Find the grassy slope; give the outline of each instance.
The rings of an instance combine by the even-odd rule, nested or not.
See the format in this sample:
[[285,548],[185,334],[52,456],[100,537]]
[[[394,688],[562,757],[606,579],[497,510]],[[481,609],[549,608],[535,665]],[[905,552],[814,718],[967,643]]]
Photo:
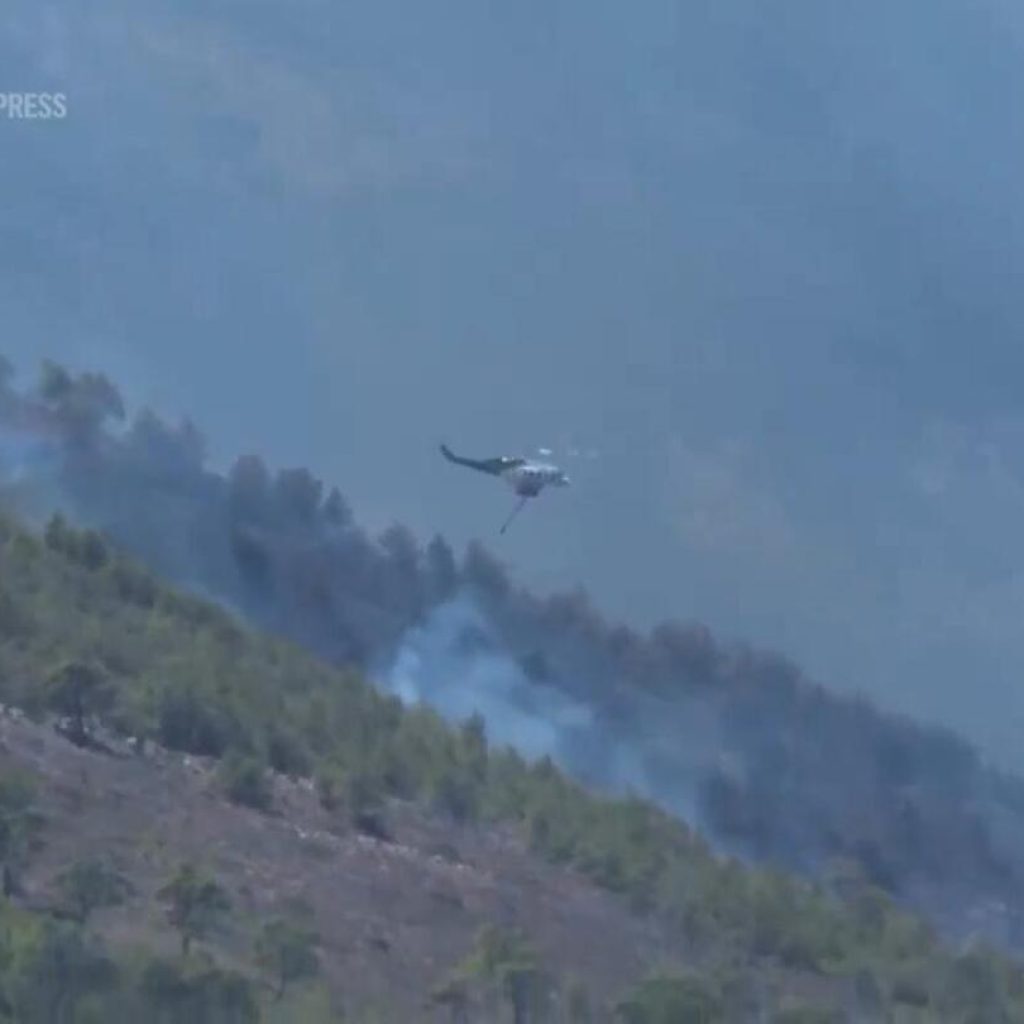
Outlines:
[[[425,709],[405,710],[353,675],[333,670],[288,643],[253,633],[213,606],[163,587],[141,570],[111,553],[99,539],[58,526],[39,539],[6,519],[0,523],[0,693],[5,701],[38,712],[45,706],[45,681],[67,658],[97,666],[113,686],[113,701],[103,717],[123,731],[152,738],[165,748],[255,766],[317,779],[321,805],[313,799],[302,813],[344,822],[368,817],[386,800],[393,807],[420,807],[435,830],[439,821],[450,821],[449,832],[471,835],[486,869],[488,836],[510,833],[538,859],[541,883],[559,896],[554,877],[580,876],[617,898],[621,921],[653,921],[660,948],[669,960],[696,960],[742,977],[782,978],[782,988],[816,989],[818,999],[848,1001],[851,988],[893,1007],[907,1020],[1024,1019],[1024,987],[1019,970],[989,952],[954,958],[923,924],[897,911],[882,895],[854,877],[837,887],[845,897],[717,858],[685,826],[639,802],[594,799],[547,764],[527,765],[511,752],[488,750],[478,722],[453,730]],[[576,964],[562,956],[559,970],[587,969],[586,944],[601,942],[581,915],[579,928],[563,933],[558,942],[581,945]],[[233,819],[234,809],[220,816],[216,841],[246,849],[252,817]],[[182,858],[198,840],[183,820],[162,839]],[[170,815],[183,789],[167,779],[147,799],[162,797]],[[527,859],[508,875],[523,880],[518,895],[526,899]],[[398,1001],[418,1006],[425,992],[403,992]],[[423,966],[408,973],[410,989],[427,978]],[[472,920],[481,923],[499,904],[485,904]],[[353,979],[340,968],[333,977],[340,989]],[[508,863],[493,852],[498,873]],[[387,983],[400,991],[400,972]],[[439,981],[447,965],[436,963]],[[969,1018],[972,1007],[986,1016]]]

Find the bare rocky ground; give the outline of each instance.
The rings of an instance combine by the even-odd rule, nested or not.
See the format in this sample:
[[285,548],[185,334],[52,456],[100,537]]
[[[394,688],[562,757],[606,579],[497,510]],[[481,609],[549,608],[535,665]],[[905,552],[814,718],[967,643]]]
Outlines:
[[[596,1004],[605,1005],[654,965],[697,963],[701,957],[656,916],[636,916],[623,902],[573,874],[533,858],[510,829],[461,827],[437,820],[410,806],[392,806],[386,815],[390,841],[375,840],[340,823],[320,806],[310,781],[275,778],[274,812],[266,814],[230,803],[219,792],[213,763],[151,747],[142,755],[111,743],[106,750],[77,748],[51,725],[31,722],[13,708],[0,713],[0,767],[18,766],[36,776],[45,823],[41,844],[23,877],[24,898],[33,905],[47,905],[55,875],[77,859],[102,855],[112,858],[137,891],[125,906],[99,915],[98,926],[113,944],[174,950],[177,940],[165,923],[155,893],[183,861],[196,861],[212,872],[230,893],[234,907],[228,928],[214,941],[219,956],[248,971],[252,938],[261,922],[301,901],[311,907],[322,942],[321,958],[328,985],[346,1007],[389,1005],[403,1022],[443,1019],[424,1005],[426,995],[470,949],[478,929],[489,923],[517,927],[525,931],[558,975],[582,980]],[[814,994],[821,981],[787,976],[786,985]],[[767,966],[762,979],[770,985],[773,972]]]

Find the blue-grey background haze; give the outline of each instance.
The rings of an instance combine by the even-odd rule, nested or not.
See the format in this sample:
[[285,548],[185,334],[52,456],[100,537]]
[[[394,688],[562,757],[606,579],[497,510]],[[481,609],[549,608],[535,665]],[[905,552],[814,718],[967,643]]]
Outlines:
[[[27,376],[45,355],[112,374],[132,404],[190,416],[205,429],[217,464],[255,450],[275,464],[304,464],[343,489],[363,522],[382,528],[395,519],[456,543],[484,536],[527,583],[545,589],[584,584],[607,614],[645,625],[667,617],[699,618],[721,634],[781,649],[829,686],[866,691],[883,706],[957,726],[995,757],[1020,765],[1024,661],[1024,387],[1021,199],[1024,12],[1005,0],[839,3],[828,0],[517,4],[340,4],[326,0],[47,3],[8,0],[0,16],[0,89],[67,92],[69,115],[63,122],[0,122],[0,346]],[[479,455],[553,447],[577,481],[573,490],[546,496],[500,541],[495,532],[511,503],[504,490],[439,462],[436,441]],[[595,449],[598,459],[572,459],[570,448]]]

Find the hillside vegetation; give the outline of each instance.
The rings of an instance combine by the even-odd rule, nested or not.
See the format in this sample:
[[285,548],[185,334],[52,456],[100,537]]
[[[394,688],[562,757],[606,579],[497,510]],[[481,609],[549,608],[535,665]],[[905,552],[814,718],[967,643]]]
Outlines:
[[[579,782],[614,790],[627,778],[646,799],[701,827],[711,843],[764,864],[824,880],[823,870],[836,859],[856,862],[871,883],[924,913],[948,935],[963,937],[980,930],[1006,948],[1024,942],[1024,784],[987,767],[975,751],[952,733],[880,713],[865,700],[839,696],[809,681],[783,657],[719,641],[700,624],[667,622],[644,634],[601,618],[582,592],[540,597],[514,586],[504,568],[479,544],[459,559],[441,537],[422,545],[400,525],[373,537],[360,528],[342,495],[302,468],[272,470],[256,455],[241,456],[225,475],[207,468],[203,436],[191,422],[171,427],[147,409],[129,417],[117,388],[106,377],[45,364],[37,386],[19,391],[0,364],[0,489],[43,522],[55,507],[104,532],[163,578],[210,596],[334,665],[350,666],[381,683],[419,628],[434,640],[454,600],[473,606],[470,628],[453,631],[431,678],[414,681],[428,703],[442,711],[454,678],[480,678],[500,664],[508,689],[482,686],[491,735],[520,743],[509,722],[550,734],[566,701],[582,727],[562,731],[548,744],[560,767]],[[197,682],[192,671],[165,665],[117,713],[158,720],[166,733],[185,731],[196,749],[247,748],[246,716],[234,705],[196,721],[189,708]],[[342,772],[345,755],[329,754],[312,734],[297,745],[284,737],[261,738],[275,763],[315,761],[324,777]],[[308,694],[267,689],[286,704],[290,730],[307,714],[331,733],[318,711],[307,713]],[[397,729],[389,704],[354,698],[364,713]],[[196,656],[238,667],[226,644]],[[186,674],[190,680],[182,695],[164,699],[160,687]],[[393,763],[385,769],[400,792],[410,786]],[[462,780],[445,799],[467,800]],[[358,732],[346,718],[340,737]]]
[[[343,826],[387,840],[391,807],[410,806],[451,828],[510,829],[533,856],[614,895],[635,917],[656,920],[667,938],[663,961],[647,965],[656,973],[613,1000],[617,1019],[635,1022],[745,1020],[769,1002],[781,1020],[888,1020],[1008,1021],[1024,1019],[1024,975],[1019,966],[982,947],[958,953],[944,947],[929,926],[898,908],[852,864],[836,863],[826,883],[812,884],[719,858],[686,826],[643,801],[590,796],[545,760],[530,765],[509,749],[491,749],[479,718],[452,728],[425,707],[408,708],[376,691],[356,673],[332,668],[289,642],[250,630],[219,607],[167,587],[93,531],[79,531],[55,517],[41,536],[0,518],[0,699],[38,719],[56,713],[68,745],[97,753],[107,733],[132,742],[142,763],[147,745],[212,760],[222,800],[259,814],[275,814],[275,777],[311,778],[320,810]],[[128,952],[89,927],[92,906],[140,899],[109,864],[67,862],[49,887],[65,895],[58,915],[18,903],[19,873],[26,872],[53,825],[33,814],[32,780],[7,769],[2,780],[0,830],[9,902],[3,913],[0,1010],[24,1022],[128,1019],[273,1021],[294,973],[298,988],[312,975],[314,942],[304,921],[265,921],[254,954],[272,983],[268,995],[211,942],[217,920],[231,914],[230,880],[205,877],[183,863],[148,897],[164,908],[162,920],[181,935],[180,948]],[[607,1019],[608,1006],[591,1007],[585,987],[554,979],[529,939],[494,926],[437,976],[435,990],[417,993],[418,1002],[457,1021],[584,1019]],[[812,991],[822,1004],[818,1017],[786,1005],[788,992]],[[318,1011],[313,996],[290,1019],[337,1019],[328,999]],[[762,993],[751,983],[771,968],[783,985]],[[554,1018],[549,996],[556,986],[563,995]],[[694,975],[672,973],[685,964],[700,966]]]

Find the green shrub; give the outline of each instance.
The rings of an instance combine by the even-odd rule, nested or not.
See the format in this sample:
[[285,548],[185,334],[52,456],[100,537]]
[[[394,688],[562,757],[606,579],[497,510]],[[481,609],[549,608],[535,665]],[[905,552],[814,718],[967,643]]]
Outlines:
[[841,1011],[832,1009],[812,1006],[800,1006],[783,1009],[772,1016],[772,1024],[844,1024],[846,1017]]
[[252,983],[240,974],[208,965],[200,966],[153,959],[143,971],[139,987],[150,1014],[163,1024],[257,1024],[260,1018],[259,1003]]
[[273,790],[265,765],[255,756],[236,751],[231,753],[222,761],[218,770],[218,777],[226,795],[233,802],[262,811],[270,810],[273,800]]
[[231,902],[225,890],[213,879],[206,876],[193,865],[185,863],[157,894],[157,898],[165,905],[168,923],[180,934],[182,956],[187,956],[193,941],[203,939],[214,931],[231,908]]
[[296,982],[313,977],[319,972],[319,961],[316,950],[317,936],[311,929],[282,919],[275,919],[264,926],[256,941],[255,953],[258,964],[272,977],[275,987],[275,997],[279,1000],[284,997],[287,987]]
[[89,859],[76,862],[57,877],[57,885],[65,910],[80,924],[85,924],[93,912],[104,907],[115,906],[123,902],[131,891],[131,887],[125,878],[106,862],[100,859]]
[[237,742],[242,731],[227,710],[194,687],[164,690],[160,696],[157,717],[157,735],[160,743],[170,749],[201,756],[221,757],[231,744]]
[[726,1021],[720,995],[711,983],[694,974],[657,973],[642,981],[617,1003],[615,1009],[616,1019],[625,1024],[717,1024]]

